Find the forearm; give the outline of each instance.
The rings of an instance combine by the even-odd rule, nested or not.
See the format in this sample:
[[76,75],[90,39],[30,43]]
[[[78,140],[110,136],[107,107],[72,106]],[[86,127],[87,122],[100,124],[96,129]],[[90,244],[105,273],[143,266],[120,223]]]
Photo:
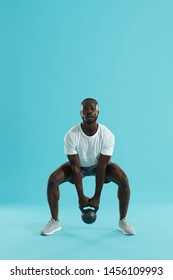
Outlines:
[[98,198],[100,198],[103,186],[105,179],[106,169],[106,165],[100,165],[97,167],[96,174],[96,183],[95,192],[94,196]]
[[80,170],[81,169],[75,166],[72,166],[73,176],[74,181],[75,185],[78,195],[78,197],[80,197],[84,195],[83,191],[82,176]]
[[95,193],[94,195],[95,197],[100,199],[101,194],[103,186],[105,180],[106,170],[107,165],[110,159],[110,156],[108,156],[100,154],[96,171],[96,182]]
[[83,196],[84,195],[83,191],[82,178],[80,164],[80,162],[78,154],[74,154],[76,155],[68,155],[68,158],[71,165],[73,178],[75,185],[78,195],[79,198]]

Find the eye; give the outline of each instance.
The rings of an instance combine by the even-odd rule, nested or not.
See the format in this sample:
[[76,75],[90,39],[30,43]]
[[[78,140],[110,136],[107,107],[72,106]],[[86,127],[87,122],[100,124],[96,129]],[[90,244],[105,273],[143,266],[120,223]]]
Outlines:
[[95,111],[96,110],[96,106],[95,105],[90,107],[92,111]]

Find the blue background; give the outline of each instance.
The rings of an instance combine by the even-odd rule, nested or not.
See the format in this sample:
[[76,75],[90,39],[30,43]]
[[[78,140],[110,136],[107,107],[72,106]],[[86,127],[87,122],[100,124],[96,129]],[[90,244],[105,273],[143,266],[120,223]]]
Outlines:
[[[173,194],[172,163],[172,154],[173,132],[172,126],[173,112],[172,108],[173,98],[173,19],[172,15],[173,7],[173,2],[168,0],[147,0],[143,1],[133,0],[125,1],[101,0],[88,1],[72,0],[50,0],[24,1],[0,0],[1,41],[0,45],[1,61],[0,73],[1,77],[0,90],[0,181],[1,189],[0,202],[2,209],[10,204],[16,207],[20,205],[33,207],[38,206],[46,210],[47,215],[40,221],[40,226],[47,221],[49,214],[46,198],[46,189],[47,179],[50,173],[66,160],[63,150],[63,142],[64,134],[74,125],[80,122],[80,102],[87,97],[92,97],[98,100],[100,107],[99,122],[109,127],[115,135],[116,143],[113,158],[126,172],[130,181],[132,193],[130,212],[135,227],[137,218],[144,221],[148,227],[147,220],[161,216],[165,219],[171,215]],[[67,206],[76,209],[76,215],[80,215],[76,206],[77,198],[75,189],[66,184],[62,189],[61,205],[64,212]],[[108,204],[115,213],[118,207],[113,184],[109,188],[103,190],[102,206]],[[144,210],[136,216],[137,209],[141,204]],[[155,202],[162,214],[157,211],[153,213]],[[86,178],[86,189],[88,182],[94,186],[94,181]],[[166,204],[170,207],[163,215]],[[145,214],[147,210],[148,215],[145,220]],[[92,192],[89,188],[85,191]]]

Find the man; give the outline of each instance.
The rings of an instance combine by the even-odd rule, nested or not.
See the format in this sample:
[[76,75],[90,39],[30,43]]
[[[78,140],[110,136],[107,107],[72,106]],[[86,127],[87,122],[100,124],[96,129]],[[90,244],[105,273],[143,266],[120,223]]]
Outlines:
[[[130,191],[128,179],[123,170],[116,164],[111,161],[111,157],[113,153],[114,145],[114,136],[110,130],[97,122],[97,120],[99,113],[98,103],[95,99],[87,98],[81,102],[81,111],[82,123],[74,127],[65,135],[64,142],[64,149],[69,161],[61,166],[50,175],[48,182],[47,193],[48,201],[52,218],[45,227],[41,231],[41,235],[50,235],[57,231],[61,230],[61,226],[58,217],[59,186],[61,184],[65,182],[69,182],[74,184],[76,188],[78,196],[79,206],[83,208],[89,205],[95,208],[99,206],[102,189],[104,183],[112,182],[118,185],[119,212],[120,216],[118,227],[123,233],[131,235],[135,234],[135,230],[128,222],[126,218],[130,195]],[[85,176],[91,176],[91,175],[95,176],[95,191],[93,197],[90,198],[85,196],[82,181]]]

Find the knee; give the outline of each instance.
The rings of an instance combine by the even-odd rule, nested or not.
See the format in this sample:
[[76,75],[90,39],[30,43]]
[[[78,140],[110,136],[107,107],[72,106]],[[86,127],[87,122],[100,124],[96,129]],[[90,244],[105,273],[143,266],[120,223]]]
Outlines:
[[129,182],[128,178],[126,174],[123,174],[121,177],[119,182],[119,186],[125,189],[129,188]]
[[57,186],[58,184],[58,183],[54,175],[52,174],[51,174],[48,179],[48,189],[51,189]]

